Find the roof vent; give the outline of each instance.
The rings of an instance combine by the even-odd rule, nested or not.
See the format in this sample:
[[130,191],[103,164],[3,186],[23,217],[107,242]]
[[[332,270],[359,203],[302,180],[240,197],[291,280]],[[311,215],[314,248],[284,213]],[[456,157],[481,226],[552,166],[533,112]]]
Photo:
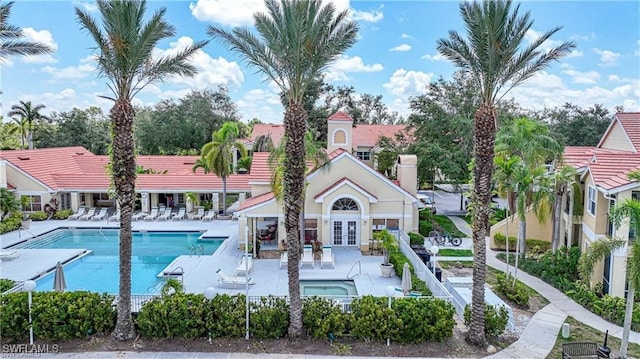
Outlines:
[[76,152],[76,155],[84,155],[84,152]]
[[595,154],[592,156],[592,158],[590,162],[593,163],[597,163],[597,161],[598,163],[597,158]]
[[28,160],[31,158],[28,156],[18,156],[18,159],[21,160]]

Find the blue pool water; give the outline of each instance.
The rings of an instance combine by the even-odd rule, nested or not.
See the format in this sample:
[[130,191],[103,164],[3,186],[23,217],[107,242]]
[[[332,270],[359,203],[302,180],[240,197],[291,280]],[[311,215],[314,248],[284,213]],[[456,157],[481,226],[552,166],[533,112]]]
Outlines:
[[[64,273],[68,291],[85,290],[96,292],[118,293],[119,280],[119,259],[118,230],[72,229],[55,231],[23,244],[19,248],[71,249],[80,248],[92,250],[94,252],[64,266]],[[178,256],[191,254],[193,249],[205,255],[211,255],[218,249],[224,239],[206,240],[198,240],[201,232],[134,232],[132,250],[132,294],[149,294],[158,292],[159,288],[157,275]],[[37,281],[37,290],[53,290],[53,272]]]

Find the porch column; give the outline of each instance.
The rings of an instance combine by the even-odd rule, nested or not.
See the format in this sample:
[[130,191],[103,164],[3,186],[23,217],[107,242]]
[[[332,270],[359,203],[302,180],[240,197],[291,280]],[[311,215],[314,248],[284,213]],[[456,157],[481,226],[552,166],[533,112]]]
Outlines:
[[242,204],[246,199],[246,193],[244,192],[240,192],[239,195],[239,203]]
[[79,193],[77,192],[71,192],[70,195],[70,206],[74,213],[79,209]]
[[220,209],[220,202],[219,195],[217,192],[213,192],[212,195],[212,209],[216,211],[216,213],[218,213]]
[[150,210],[150,202],[149,193],[145,192],[142,192],[141,195],[141,211],[144,212],[149,212]]

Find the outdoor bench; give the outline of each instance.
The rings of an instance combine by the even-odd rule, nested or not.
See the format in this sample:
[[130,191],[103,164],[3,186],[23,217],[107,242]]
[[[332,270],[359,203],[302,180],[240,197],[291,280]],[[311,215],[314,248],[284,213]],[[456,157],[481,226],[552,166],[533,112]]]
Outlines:
[[596,359],[599,358],[598,353],[598,348],[596,343],[592,342],[572,342],[562,344],[562,358],[565,359],[588,358],[592,358]]

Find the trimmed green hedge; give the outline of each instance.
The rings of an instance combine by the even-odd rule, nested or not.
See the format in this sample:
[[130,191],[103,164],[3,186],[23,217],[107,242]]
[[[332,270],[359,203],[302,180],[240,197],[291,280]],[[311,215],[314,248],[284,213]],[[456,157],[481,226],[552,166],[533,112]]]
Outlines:
[[411,271],[412,285],[412,291],[416,291],[422,293],[423,296],[428,296],[432,295],[432,293],[424,281],[418,278],[412,265],[406,257],[399,251],[395,251],[390,254],[390,258],[389,262],[394,265],[394,270],[396,274],[399,278],[402,278],[404,263],[409,263],[409,267]]
[[0,224],[0,234],[7,233],[19,229],[21,225],[22,217],[22,212],[16,211],[9,214],[11,215],[6,216],[4,220]]
[[[551,249],[551,242],[542,240],[528,238],[525,242],[525,247],[527,252],[539,253],[540,254],[546,252]],[[499,232],[495,232],[493,240],[494,239],[495,249],[505,251],[506,249],[506,239],[505,235]],[[509,236],[509,252],[515,252],[517,247],[517,237],[513,236]]]

